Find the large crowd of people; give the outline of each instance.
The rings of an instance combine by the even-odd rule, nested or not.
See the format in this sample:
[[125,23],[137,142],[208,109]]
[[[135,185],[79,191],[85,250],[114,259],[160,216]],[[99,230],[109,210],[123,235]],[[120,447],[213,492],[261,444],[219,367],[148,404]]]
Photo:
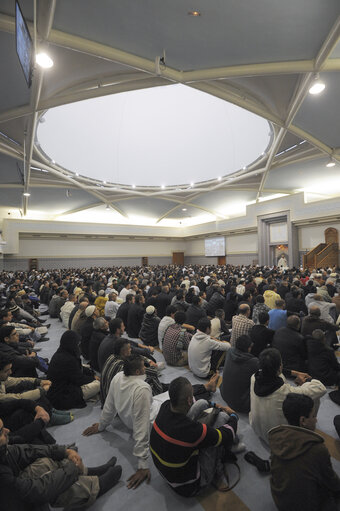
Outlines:
[[[340,405],[340,367],[336,355],[340,325],[340,275],[337,268],[310,270],[248,266],[169,266],[93,268],[0,273],[0,481],[1,497],[8,511],[45,509],[49,506],[73,508],[89,505],[114,487],[121,477],[122,470],[115,457],[98,467],[85,467],[76,445],[58,445],[48,429],[50,425],[62,425],[74,420],[74,409],[87,407],[89,402],[101,400],[102,408],[98,421],[84,429],[83,436],[89,436],[104,431],[117,416],[131,432],[134,443],[135,472],[127,478],[127,489],[134,489],[151,478],[150,463],[154,464],[168,486],[181,497],[195,496],[210,485],[223,492],[230,488],[226,464],[246,450],[245,459],[262,471],[271,472],[270,485],[274,502],[279,510],[336,511],[340,496],[340,479],[334,470],[323,438],[314,431],[321,397],[327,394],[334,403]],[[238,414],[249,414],[249,423],[258,437],[270,447],[271,463],[258,457],[237,435]],[[65,329],[50,360],[41,356],[41,343],[49,342],[50,317],[59,320]],[[168,382],[163,381],[162,372],[166,365],[176,367],[179,376]],[[182,366],[203,382],[194,386],[181,373]],[[215,403],[217,385],[225,403]],[[165,362],[156,361],[155,350],[163,353]],[[334,417],[334,423],[339,430],[339,417]]]

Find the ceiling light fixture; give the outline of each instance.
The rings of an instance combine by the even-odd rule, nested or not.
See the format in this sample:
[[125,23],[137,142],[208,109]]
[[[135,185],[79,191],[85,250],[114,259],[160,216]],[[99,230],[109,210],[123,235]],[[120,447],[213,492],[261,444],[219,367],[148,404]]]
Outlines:
[[191,181],[190,186],[193,187],[194,185],[193,181],[192,183]]
[[332,158],[330,158],[327,163],[326,166],[326,167],[331,168],[335,166],[336,164]]
[[23,196],[28,197],[30,197],[31,194],[29,192],[25,192],[24,191]]
[[80,174],[76,172],[75,174],[78,178],[79,175]]
[[187,208],[182,208],[182,211],[187,211]]
[[222,179],[222,177],[220,176],[216,179],[219,181],[223,180]]
[[103,184],[106,184],[106,181],[104,179]]
[[161,188],[164,189],[165,189],[165,185],[161,185]]
[[36,63],[41,67],[45,69],[51,68],[54,64],[52,59],[44,52],[42,52],[37,54],[36,55]]
[[107,203],[106,208],[106,210],[110,210],[110,207]]
[[136,187],[136,185],[134,184],[132,184],[132,188],[135,189]]
[[316,95],[322,92],[325,88],[326,87],[324,82],[320,80],[318,73],[315,77],[314,81],[309,89],[309,93],[313,95]]
[[200,17],[201,16],[201,12],[197,10],[192,10],[187,13],[190,16],[196,17]]

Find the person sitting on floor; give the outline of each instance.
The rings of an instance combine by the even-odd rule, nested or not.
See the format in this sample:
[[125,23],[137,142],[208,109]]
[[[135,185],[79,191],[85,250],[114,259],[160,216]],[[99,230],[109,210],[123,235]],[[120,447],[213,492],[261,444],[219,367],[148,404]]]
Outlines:
[[174,324],[170,324],[165,333],[163,340],[163,355],[167,364],[173,366],[182,366],[188,364],[188,347],[191,340],[192,336],[185,328],[184,323],[186,319],[186,315],[184,311],[177,311],[174,315]]
[[[146,370],[143,357],[139,355],[132,355],[124,359],[123,371],[118,372],[112,379],[99,422],[85,429],[83,436],[90,436],[106,429],[117,415],[128,428],[133,431],[133,437],[135,442],[133,453],[138,461],[138,469],[128,480],[128,488],[136,488],[145,480],[149,481],[151,476],[149,468],[149,430],[158,412],[162,399],[168,394],[162,394],[153,398],[151,387],[146,381]],[[212,393],[216,392],[217,378],[215,375],[206,385],[194,385],[196,399],[209,399]]]
[[198,323],[198,328],[196,333],[192,338],[189,344],[188,351],[188,361],[191,371],[197,376],[203,378],[207,378],[216,372],[224,361],[226,352],[231,347],[229,342],[215,340],[210,336],[211,330],[211,321],[207,318],[203,318]]
[[157,316],[157,312],[154,306],[149,305],[146,309],[142,322],[141,328],[140,329],[139,336],[142,342],[147,345],[154,346],[158,346],[158,327],[161,319]]
[[244,303],[239,305],[238,310],[238,314],[232,317],[232,329],[230,343],[234,347],[236,339],[242,335],[249,335],[250,332],[254,325],[253,321],[249,319],[251,312],[250,306]]
[[272,347],[278,349],[281,355],[283,366],[286,369],[291,369],[303,372],[306,370],[306,363],[307,355],[305,341],[304,337],[299,333],[300,327],[300,319],[297,315],[292,315],[287,318],[287,326],[278,329],[275,332],[272,343]]
[[207,315],[206,311],[202,306],[202,301],[201,297],[198,296],[193,294],[192,301],[186,312],[186,319],[187,323],[191,325],[196,328],[197,328],[198,321],[202,318],[207,317]]
[[59,347],[51,359],[47,375],[52,384],[47,394],[48,398],[56,409],[64,410],[68,410],[72,408],[84,408],[86,405],[86,401],[92,398],[98,394],[100,390],[100,382],[98,377],[94,375],[92,370],[82,365],[80,357],[79,343],[81,338],[73,331],[65,331],[61,337]]
[[268,329],[269,321],[269,312],[260,312],[258,318],[258,324],[254,325],[250,332],[250,336],[253,344],[251,350],[252,355],[258,357],[261,352],[265,349],[271,346],[275,331],[269,328]]
[[285,378],[282,373],[283,368],[280,352],[274,348],[268,348],[261,353],[259,357],[259,370],[251,377],[250,396],[251,410],[249,414],[249,421],[255,432],[265,442],[269,441],[267,435],[270,429],[281,424],[286,424],[286,420],[282,411],[282,404],[287,394],[292,393],[307,395],[315,400],[316,410],[319,405],[319,400],[326,392],[325,386],[318,380],[309,378],[305,373],[295,373],[297,386],[293,386],[286,382]]
[[259,324],[259,314],[265,312],[269,313],[270,309],[270,307],[264,303],[264,299],[263,295],[259,294],[261,295],[256,296],[255,300],[255,304],[253,308],[252,317],[252,321],[256,324],[254,325]]
[[215,312],[215,316],[211,321],[211,337],[212,337],[219,340],[228,341],[230,340],[230,336],[229,329],[224,319],[225,317],[225,313],[223,309],[217,309]]
[[95,300],[94,304],[98,311],[99,316],[103,317],[105,314],[105,306],[108,300],[109,299],[105,296],[105,292],[103,288],[98,291],[98,295],[96,299]]
[[92,369],[99,372],[98,357],[98,353],[101,343],[108,334],[109,325],[106,319],[100,316],[96,318],[93,322],[93,328],[89,344],[89,355],[90,365]]
[[333,349],[327,345],[325,333],[319,329],[313,331],[312,336],[307,338],[308,367],[308,371],[312,377],[320,380],[324,385],[328,386],[335,385],[340,386],[340,367]]
[[166,313],[162,319],[161,320],[158,327],[158,337],[159,347],[162,351],[163,347],[163,342],[165,334],[169,326],[174,324],[176,322],[175,321],[174,317],[177,310],[175,306],[171,305],[168,305],[166,309]]
[[0,418],[0,487],[2,503],[6,503],[6,511],[29,511],[33,509],[43,511],[49,509],[48,503],[55,507],[70,508],[88,506],[114,486],[119,481],[122,470],[120,466],[114,466],[117,458],[113,458],[104,465],[91,468],[85,467],[82,459],[76,451],[60,445],[8,445],[8,436],[9,432]]
[[271,492],[275,503],[279,511],[298,509],[300,511],[336,511],[338,508],[336,500],[340,495],[340,479],[333,469],[329,453],[323,437],[315,432],[317,412],[313,400],[309,396],[289,393],[286,397],[282,406],[287,425],[280,425],[270,430],[268,434],[269,445],[271,450]]
[[275,301],[275,308],[272,308],[269,312],[269,328],[276,331],[280,328],[282,328],[287,326],[287,310],[285,310],[285,301],[280,298],[279,299]]
[[75,299],[76,301],[75,295],[72,293],[70,293],[68,299],[62,307],[61,306],[60,313],[60,317],[65,328],[69,328],[69,321],[72,310],[75,308]]
[[222,491],[226,491],[228,487],[225,477],[223,464],[226,458],[226,452],[231,449],[237,429],[238,417],[231,408],[214,405],[221,410],[213,428],[197,421],[202,412],[211,405],[203,399],[194,402],[192,384],[185,378],[179,377],[171,382],[169,389],[170,400],[165,401],[161,406],[152,428],[150,438],[150,448],[155,466],[172,489],[178,494],[185,497],[192,497],[196,495],[204,488],[212,484]]
[[108,299],[105,305],[104,314],[104,315],[108,320],[108,321],[115,318],[120,305],[121,304],[117,303],[117,298],[118,296],[116,292],[110,292],[107,296]]
[[36,370],[39,365],[39,360],[34,352],[24,354],[19,351],[19,336],[14,326],[4,326],[0,328],[0,352],[10,357],[12,361],[12,368],[13,376],[18,377],[29,377],[36,378],[37,374]]
[[252,341],[249,336],[243,335],[236,340],[235,347],[231,348],[227,353],[223,373],[222,383],[220,387],[221,396],[236,412],[245,413],[249,413],[250,409],[250,378],[259,368],[259,363],[258,358],[251,353],[252,347]]

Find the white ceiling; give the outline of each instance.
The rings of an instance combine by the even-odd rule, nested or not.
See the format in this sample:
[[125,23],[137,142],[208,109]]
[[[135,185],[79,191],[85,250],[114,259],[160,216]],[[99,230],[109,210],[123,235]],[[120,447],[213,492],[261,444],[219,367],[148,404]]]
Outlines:
[[[196,0],[195,5],[185,0],[126,0],[122,2],[107,0],[37,0],[37,45],[45,45],[55,62],[53,69],[43,72],[35,68],[32,86],[28,91],[15,50],[14,23],[14,1],[2,0],[0,4],[0,204],[34,218],[46,214],[49,218],[106,221],[109,215],[112,222],[178,225],[180,221],[193,224],[243,213],[246,203],[277,194],[320,187],[320,175],[325,196],[340,192],[333,186],[339,172],[339,165],[332,169],[324,168],[329,156],[340,161],[340,0],[264,0],[252,1]],[[110,162],[101,148],[86,157],[87,140],[78,150],[75,142],[70,146],[78,161],[91,162],[91,173],[95,166],[95,180],[73,175],[77,169],[66,161],[54,158],[59,164],[53,164],[34,143],[40,115],[50,116],[54,108],[96,98],[128,96],[120,93],[134,91],[166,93],[172,84],[182,84],[195,93],[207,94],[208,102],[220,100],[242,108],[270,122],[273,127],[273,137],[267,154],[243,170],[241,160],[233,166],[224,164],[228,147],[217,140],[223,140],[223,128],[209,118],[210,129],[198,130],[198,122],[190,129],[185,112],[169,111],[161,130],[151,135],[149,130],[151,123],[145,122],[143,135],[162,139],[162,133],[169,128],[171,114],[183,139],[198,132],[204,136],[195,145],[194,166],[186,165],[183,181],[172,175],[180,148],[174,140],[166,150],[166,173],[171,175],[172,183],[189,183],[199,166],[210,171],[203,177],[210,180],[192,188],[174,186],[160,189],[161,181],[146,180],[143,187],[132,189],[131,166],[146,178],[146,168],[141,161],[154,162],[150,150],[122,151],[128,144],[119,146],[126,163],[120,169],[120,188],[98,183],[102,177],[103,161]],[[307,91],[317,71],[327,87],[320,96],[311,97]],[[20,0],[33,38],[33,0]],[[214,136],[209,167],[201,156],[203,145],[210,135]],[[155,58],[161,55],[165,49],[165,65],[161,67],[160,75],[156,75]],[[73,130],[72,139],[77,138],[76,115],[65,125]],[[243,149],[251,147],[254,137],[246,133],[245,124]],[[201,11],[201,17],[193,18],[186,13],[194,8]],[[205,104],[202,98],[194,113],[201,113]],[[98,120],[92,120],[92,131],[99,131]],[[141,160],[138,168],[132,163],[131,155]],[[30,191],[31,196],[23,199],[22,190]],[[117,145],[111,144],[116,159]],[[225,176],[221,181],[215,181],[219,175]]]

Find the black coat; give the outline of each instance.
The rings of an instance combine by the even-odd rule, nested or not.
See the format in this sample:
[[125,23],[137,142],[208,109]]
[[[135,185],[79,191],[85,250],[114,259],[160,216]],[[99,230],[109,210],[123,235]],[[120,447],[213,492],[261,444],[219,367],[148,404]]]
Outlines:
[[110,355],[114,354],[113,349],[114,351],[114,346],[115,342],[120,338],[112,334],[108,334],[110,335],[106,335],[100,344],[98,351],[98,363],[99,371],[101,372],[104,366],[106,361]]
[[121,304],[117,311],[116,317],[122,319],[125,326],[125,327],[127,326],[128,312],[129,309],[131,305],[131,303],[125,302]]
[[308,372],[313,378],[318,379],[326,386],[337,384],[337,379],[340,375],[340,366],[333,350],[320,341],[312,338],[308,338],[307,341],[308,367]]
[[207,310],[207,314],[212,317],[214,317],[217,309],[221,309],[224,310],[225,301],[225,297],[219,292],[215,291],[208,303]]
[[90,360],[90,341],[93,330],[93,323],[94,319],[92,317],[88,317],[85,321],[81,327],[80,331],[81,341],[80,343],[81,353],[86,360]]
[[18,347],[11,346],[4,342],[0,342],[0,353],[6,354],[10,359],[12,363],[12,377],[31,377],[36,378],[37,376],[36,368],[38,367],[39,363],[37,357],[29,357],[20,353],[19,345]]
[[259,368],[259,360],[251,354],[243,352],[235,348],[231,348],[227,353],[223,373],[223,378],[220,390],[222,398],[226,401],[228,405],[236,411],[242,413],[248,413],[250,410],[250,378]]
[[160,322],[160,318],[154,314],[152,315],[145,313],[140,331],[139,336],[142,341],[145,345],[158,346],[158,327]]
[[89,346],[89,350],[90,364],[93,369],[99,372],[98,357],[98,352],[101,344],[103,340],[107,335],[107,331],[99,330],[93,330],[92,333],[90,340]]
[[203,318],[207,317],[206,311],[202,307],[195,305],[190,305],[186,312],[186,322],[191,325],[197,328],[197,325],[200,319]]
[[127,321],[127,333],[130,338],[138,338],[143,319],[145,312],[143,305],[134,303],[130,306],[128,310]]
[[275,331],[266,327],[265,325],[259,325],[261,324],[253,326],[250,332],[250,336],[253,344],[251,351],[252,355],[258,357],[260,353],[270,345],[271,345]]
[[65,410],[73,408],[82,408],[86,406],[83,396],[81,386],[89,383],[93,381],[93,373],[88,369],[82,367],[80,357],[73,353],[68,352],[64,349],[58,348],[57,352],[52,357],[47,374],[47,378],[51,380],[52,384],[47,394],[48,398],[56,409]]
[[157,314],[160,319],[162,319],[166,314],[166,310],[167,306],[171,304],[171,299],[170,295],[165,293],[162,291],[157,297],[156,299],[155,306],[157,310]]
[[305,371],[307,367],[305,363],[307,356],[304,337],[300,333],[293,329],[288,327],[283,327],[276,330],[272,343],[272,347],[276,348],[280,351],[282,359],[283,367],[287,369],[299,371]]

